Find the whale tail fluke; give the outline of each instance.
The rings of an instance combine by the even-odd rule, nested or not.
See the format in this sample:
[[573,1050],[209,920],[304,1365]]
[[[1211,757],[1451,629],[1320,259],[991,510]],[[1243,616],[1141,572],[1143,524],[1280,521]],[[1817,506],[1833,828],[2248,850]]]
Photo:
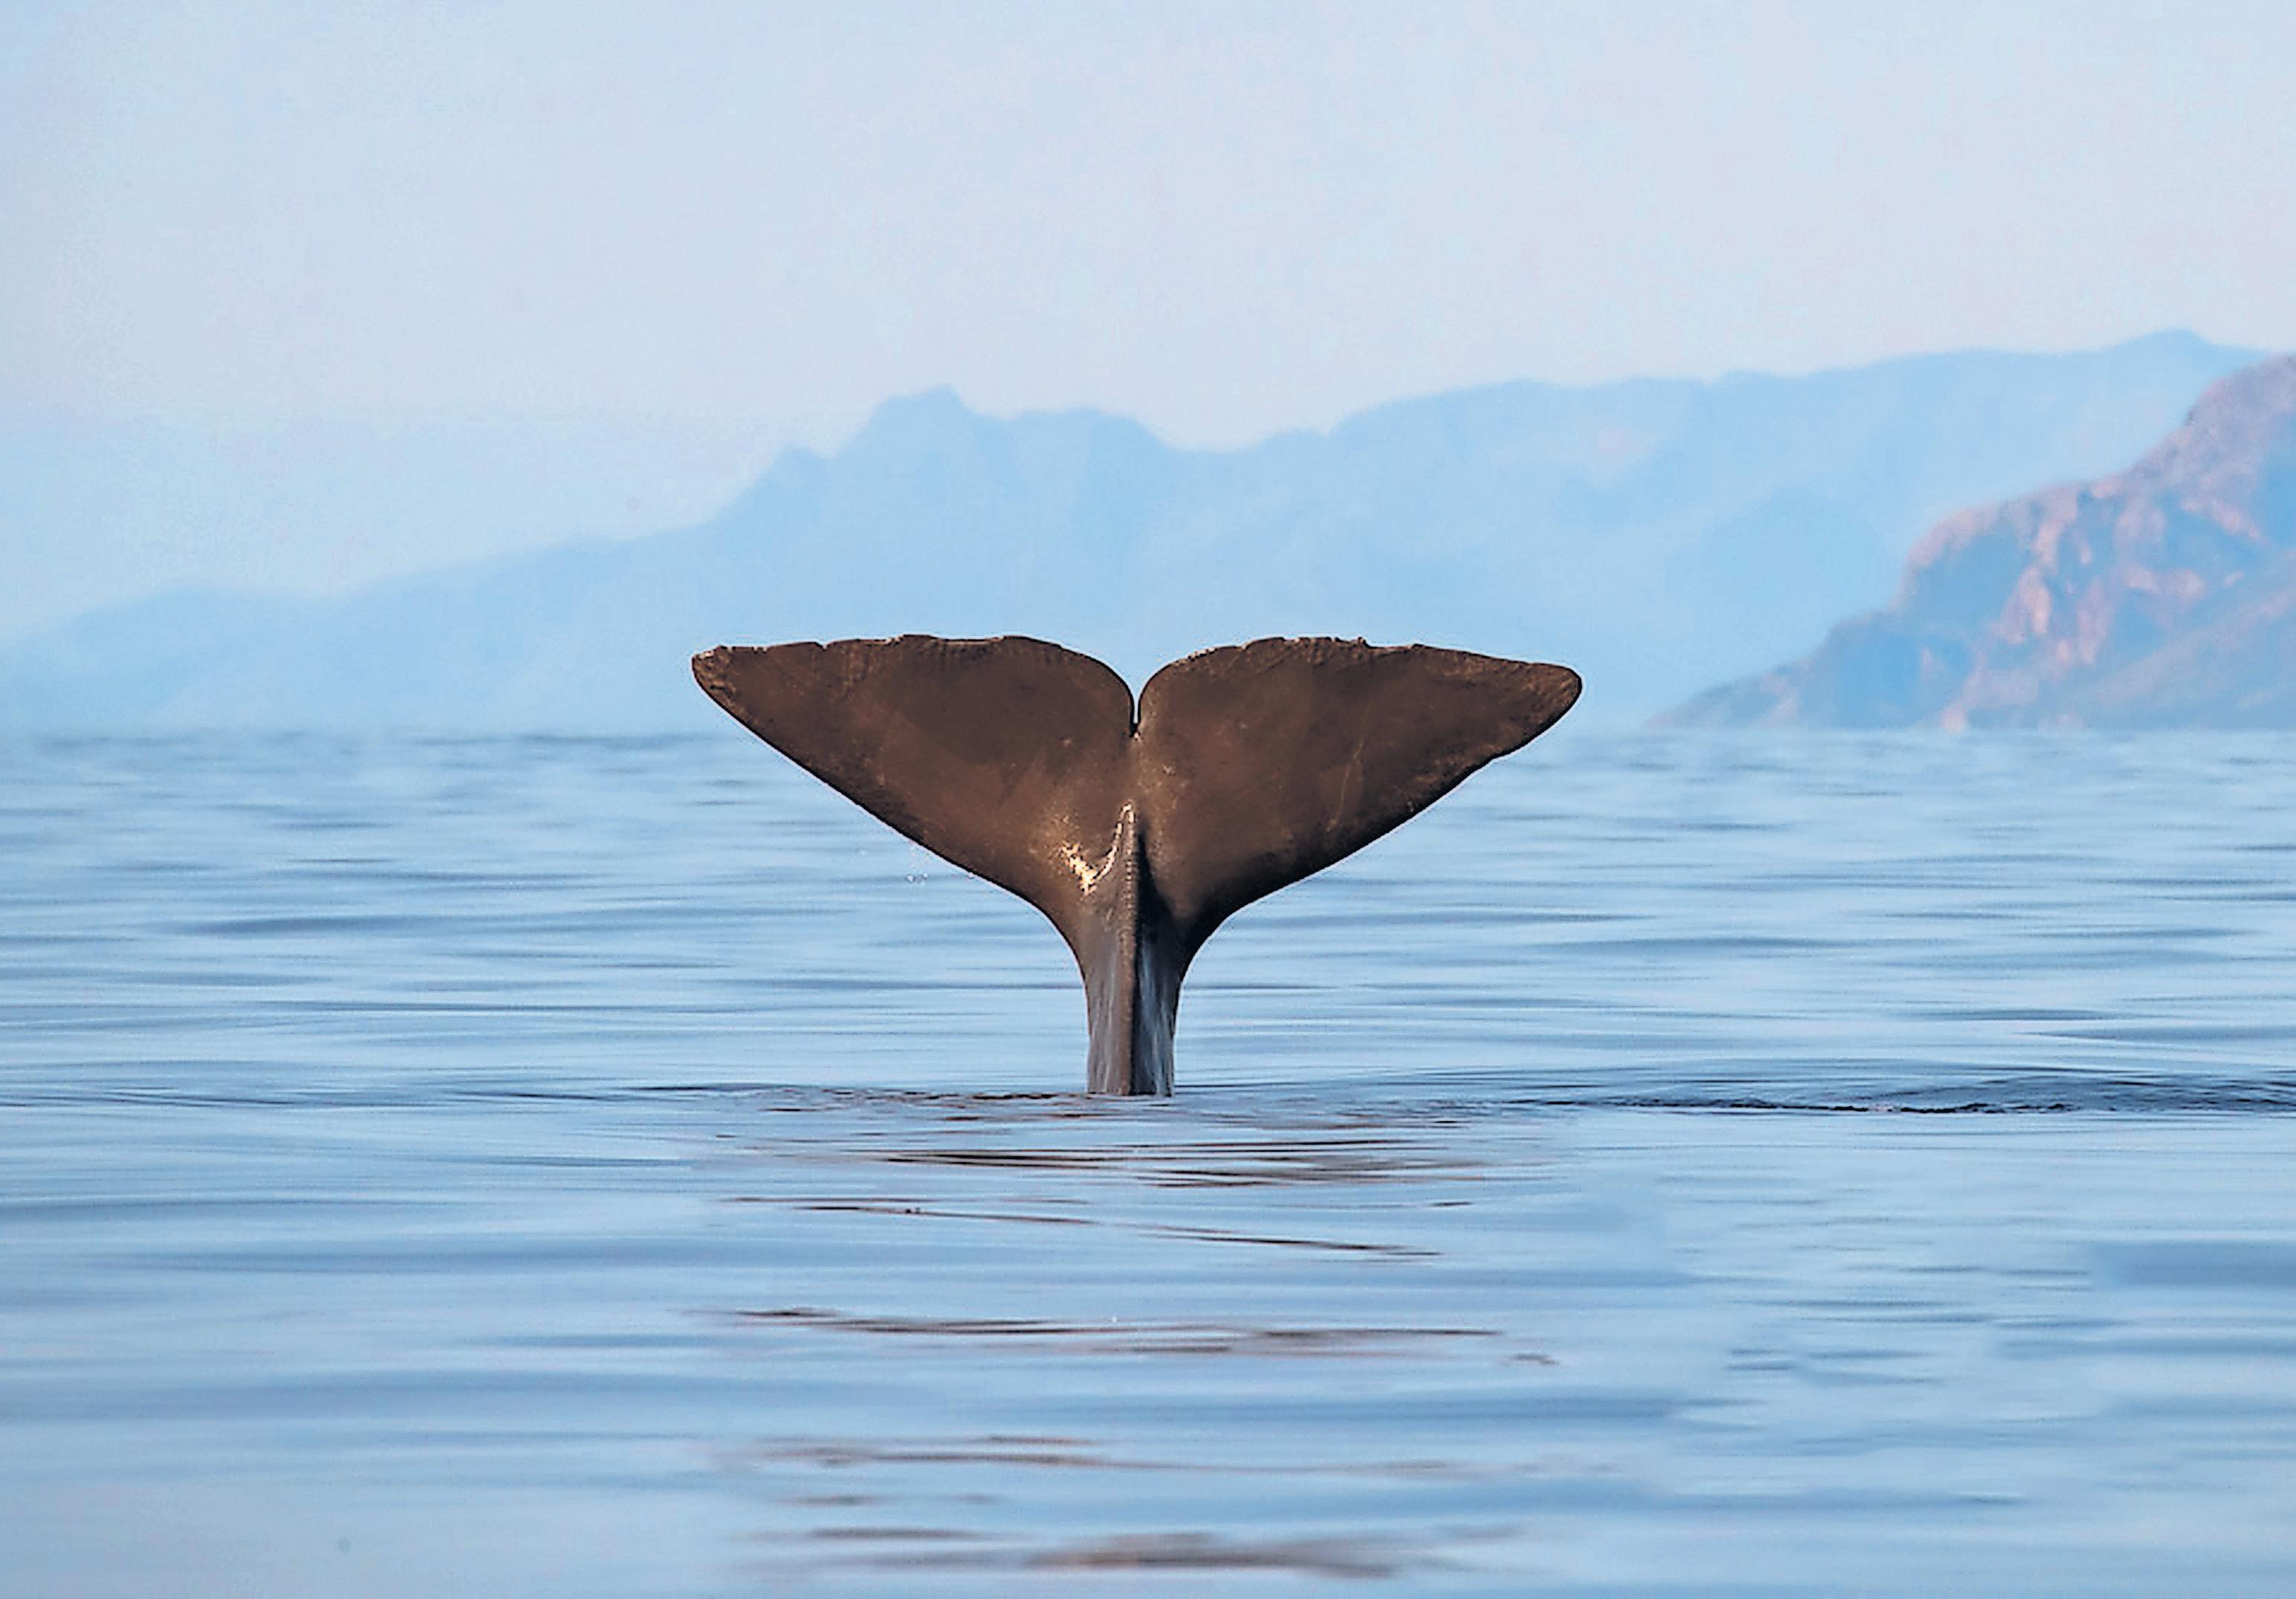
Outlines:
[[695,678],[714,701],[768,743],[914,841],[1035,904],[1065,937],[1084,976],[1091,1034],[1088,1082],[1094,1092],[1168,1094],[1179,985],[1196,950],[1233,912],[1358,849],[1423,810],[1484,764],[1526,744],[1568,711],[1581,686],[1570,669],[1417,645],[1389,648],[1331,638],[1270,639],[1188,655],[1157,672],[1135,704],[1122,679],[1095,660],[1035,639],[952,640],[910,637],[714,649],[693,659]]

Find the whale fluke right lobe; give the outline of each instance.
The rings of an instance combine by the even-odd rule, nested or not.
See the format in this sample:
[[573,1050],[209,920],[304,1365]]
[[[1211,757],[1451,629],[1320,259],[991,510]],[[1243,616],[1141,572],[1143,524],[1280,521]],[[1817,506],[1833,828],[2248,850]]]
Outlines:
[[1267,639],[1190,655],[1159,670],[1142,693],[1136,758],[1150,804],[1149,853],[1156,878],[1177,917],[1199,944],[1235,909],[1340,860],[1418,814],[1491,759],[1518,749],[1551,726],[1577,701],[1581,682],[1570,669],[1419,645],[1379,649],[1354,640]]
[[1017,637],[963,641],[915,636],[717,649],[694,658],[695,677],[714,700],[767,742],[916,842],[1034,903],[1064,935],[1084,976],[1092,1038],[1088,1078],[1095,1092],[1168,1093],[1179,983],[1201,943],[1235,910],[1352,853],[1420,812],[1484,764],[1536,738],[1576,701],[1580,680],[1568,668],[1422,646],[1384,647],[1332,638],[1270,639],[1189,655],[1156,673],[1134,705],[1123,681],[1099,661],[1041,641]]

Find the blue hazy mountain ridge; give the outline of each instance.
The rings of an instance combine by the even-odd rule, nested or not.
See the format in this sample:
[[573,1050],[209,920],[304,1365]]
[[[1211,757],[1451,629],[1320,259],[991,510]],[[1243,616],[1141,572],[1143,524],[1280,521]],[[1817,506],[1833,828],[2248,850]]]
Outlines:
[[750,430],[715,419],[471,414],[179,419],[0,414],[0,542],[12,581],[0,591],[0,641],[10,641],[58,619],[176,584],[255,582],[290,592],[320,593],[580,536],[633,537],[712,514],[767,459]]
[[1174,448],[1133,422],[1090,411],[987,418],[944,390],[890,402],[833,455],[791,449],[720,513],[695,526],[635,538],[582,540],[310,600],[178,593],[93,613],[0,652],[0,726],[62,728],[238,726],[635,731],[709,726],[714,714],[686,676],[686,657],[718,643],[918,632],[1042,635],[1103,657],[1135,682],[1188,650],[1264,634],[1320,633],[1426,642],[1571,663],[1586,676],[1593,717],[1640,716],[1718,679],[1778,660],[1845,613],[1881,601],[1918,531],[1949,508],[2124,461],[2173,422],[2208,383],[2255,357],[2183,334],[2161,334],[2095,353],[1922,356],[1806,376],[1633,381],[1578,389],[1523,381],[1414,399],[1231,452]]
[[1893,602],[1839,625],[1812,654],[1773,670],[1711,689],[1661,718],[1675,726],[2296,727],[2296,356],[2251,365],[2213,384],[2178,428],[2124,471],[1964,511],[1940,522],[1912,554]]

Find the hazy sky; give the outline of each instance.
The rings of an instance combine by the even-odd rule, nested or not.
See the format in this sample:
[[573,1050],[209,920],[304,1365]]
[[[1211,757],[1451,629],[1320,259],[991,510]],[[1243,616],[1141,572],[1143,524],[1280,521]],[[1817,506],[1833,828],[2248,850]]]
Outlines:
[[1234,441],[1401,395],[1487,379],[1800,369],[1939,347],[2091,347],[2169,325],[2256,346],[2296,346],[2296,5],[955,5],[226,4],[49,6],[10,0],[0,31],[0,412],[227,418],[493,411],[738,420],[766,438],[832,440],[883,397],[947,381],[988,411],[1089,402],[1135,414],[1180,441]]

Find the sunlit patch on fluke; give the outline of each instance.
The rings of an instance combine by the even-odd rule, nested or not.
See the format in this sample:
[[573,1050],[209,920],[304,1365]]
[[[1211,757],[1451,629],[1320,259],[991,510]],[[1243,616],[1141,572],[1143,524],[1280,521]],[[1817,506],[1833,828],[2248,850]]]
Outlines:
[[1571,669],[1424,646],[1383,647],[1331,638],[1267,639],[1190,654],[1157,672],[1138,697],[1103,662],[1036,639],[906,637],[714,649],[693,659],[694,676],[712,699],[767,743],[916,843],[1034,904],[1068,940],[1084,978],[1089,1028],[1088,1088],[1095,1093],[1168,1095],[1179,988],[1193,957],[1226,918],[1242,906],[1339,860],[1415,816],[1488,761],[1519,749],[1556,722],[1578,697],[1581,681]]

